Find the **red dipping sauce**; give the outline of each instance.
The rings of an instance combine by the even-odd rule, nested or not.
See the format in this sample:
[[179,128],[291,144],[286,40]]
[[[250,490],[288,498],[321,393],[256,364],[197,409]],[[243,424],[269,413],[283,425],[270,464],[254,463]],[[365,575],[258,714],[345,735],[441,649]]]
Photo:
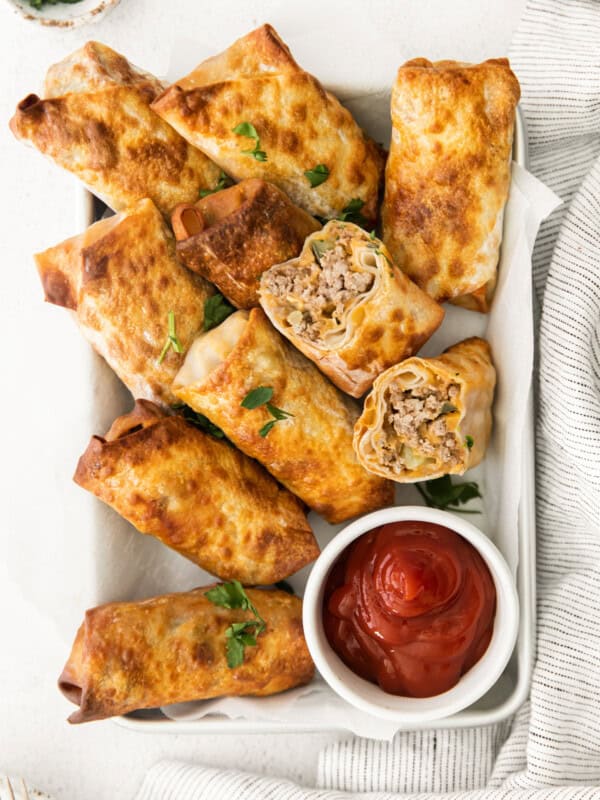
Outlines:
[[391,694],[418,697],[430,697],[449,690],[483,655],[491,639],[496,607],[496,594],[493,579],[483,559],[469,542],[448,528],[427,522],[405,521],[382,526],[361,536],[346,549],[334,565],[326,583],[323,610],[324,630],[331,646],[353,672]]

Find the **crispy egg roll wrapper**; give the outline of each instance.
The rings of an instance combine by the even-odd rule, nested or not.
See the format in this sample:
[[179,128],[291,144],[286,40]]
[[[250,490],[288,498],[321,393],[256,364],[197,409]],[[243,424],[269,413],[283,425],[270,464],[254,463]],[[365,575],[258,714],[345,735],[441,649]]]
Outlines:
[[431,62],[421,58],[408,62],[399,69],[392,93],[392,137],[385,177],[385,197],[382,211],[383,237],[397,265],[414,281],[439,302],[451,299],[461,306],[485,312],[489,310],[495,284],[502,233],[503,213],[509,190],[512,147],[516,110],[520,94],[519,84],[506,59],[494,59],[475,65],[452,61]]
[[88,610],[76,636],[70,656],[59,679],[59,688],[68,699],[79,707],[69,718],[70,723],[79,723],[124,714],[134,710],[222,696],[268,696],[309,682],[313,678],[314,667],[305,642],[302,627],[302,601],[286,592],[248,589],[247,595],[267,624],[267,630],[258,636],[257,646],[246,646],[243,664],[231,670],[226,664],[226,629],[233,623],[253,619],[251,611],[225,609],[214,605],[204,595],[210,586],[187,592],[159,596],[142,601],[110,603]]
[[138,400],[132,412],[117,419],[105,437],[94,436],[78,464],[74,480],[112,507],[141,532],[152,535],[204,569],[224,580],[236,579],[245,584],[272,584],[287,577],[315,559],[319,549],[300,502],[276,482],[264,468],[225,442],[203,432],[181,417],[170,415],[148,401]]
[[[333,524],[393,503],[393,484],[369,473],[360,466],[352,449],[352,430],[360,412],[359,404],[344,395],[326,379],[312,363],[290,345],[269,323],[262,309],[256,308],[249,312],[237,311],[218,327],[199,337],[190,349],[183,367],[173,384],[173,391],[184,402],[210,419],[243,451],[260,462],[286,487]],[[273,388],[272,404],[294,416],[277,422],[265,437],[259,431],[273,418],[265,406],[250,410],[240,405],[250,391],[261,386]]]
[[[190,143],[201,150],[235,179],[260,178],[274,183],[290,197],[294,203],[314,215],[336,217],[355,197],[364,201],[363,214],[371,222],[376,218],[378,194],[383,167],[383,156],[378,146],[364,134],[348,110],[312,76],[296,63],[286,45],[271,26],[265,25],[239,39],[222,53],[201,63],[194,71],[171,86],[152,104],[152,108]],[[256,140],[233,133],[233,129],[245,122],[253,124],[260,141],[260,150],[266,153],[266,160],[260,161],[243,151],[254,151]],[[329,169],[329,177],[314,189],[304,173],[322,164]]]
[[177,338],[185,351],[203,325],[205,300],[214,292],[211,286],[199,276],[188,271],[176,258],[174,239],[163,218],[151,200],[143,200],[131,210],[97,222],[80,235],[36,255],[35,259],[47,301],[72,310],[83,334],[97,351],[109,364],[134,396],[168,405],[177,402],[170,386],[183,361],[183,356],[170,347],[161,362],[160,355],[168,335],[169,312],[173,311]]
[[391,368],[379,376],[366,400],[363,412],[355,427],[354,447],[360,462],[373,473],[403,483],[408,483],[437,478],[447,474],[462,474],[468,469],[477,465],[484,457],[492,427],[492,406],[496,377],[489,344],[481,338],[471,338],[454,345],[437,358],[410,358]]
[[260,286],[261,304],[273,325],[310,359],[343,391],[357,398],[369,390],[378,374],[416,352],[440,325],[444,315],[442,308],[395,267],[383,243],[352,223],[333,221],[307,239],[300,257],[275,266],[263,275]]
[[258,305],[258,282],[262,273],[274,264],[293,258],[299,254],[307,236],[321,227],[315,219],[292,203],[285,194],[272,184],[258,179],[247,179],[238,184],[200,199],[194,206],[184,205],[177,208],[173,216],[173,227],[177,240],[177,253],[185,265],[216,285],[222,294],[237,308],[250,308]]
[[135,69],[121,56],[105,46],[91,43],[51,68],[46,81],[47,98],[43,99],[32,93],[19,103],[10,124],[13,134],[19,139],[33,146],[60,166],[76,175],[91,191],[115,211],[125,210],[147,196],[152,199],[164,215],[170,215],[177,204],[196,201],[200,189],[211,189],[218,181],[220,170],[202,153],[191,145],[150,109],[150,103],[160,93],[162,86],[156,79]]

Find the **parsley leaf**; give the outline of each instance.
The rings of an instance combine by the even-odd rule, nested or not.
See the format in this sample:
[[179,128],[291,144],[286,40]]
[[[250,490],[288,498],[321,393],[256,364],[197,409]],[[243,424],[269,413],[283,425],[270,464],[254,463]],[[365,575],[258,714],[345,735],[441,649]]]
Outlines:
[[220,293],[216,294],[206,299],[204,305],[204,318],[203,327],[204,331],[208,331],[217,326],[236,310]]
[[255,143],[254,149],[241,150],[242,154],[248,155],[258,161],[263,162],[267,162],[267,156],[266,152],[260,149],[260,138],[254,126],[248,122],[242,122],[233,128],[231,131],[238,135],[253,139]]
[[202,198],[222,190],[229,187],[233,185],[233,181],[226,173],[221,170],[218,181],[214,188],[210,189],[204,189],[199,191],[199,197]]
[[416,483],[416,487],[428,506],[443,510],[452,510],[464,513],[482,513],[479,511],[462,509],[461,506],[476,498],[482,498],[477,482],[452,483],[450,475],[446,475],[437,479],[426,481],[422,484]]
[[472,436],[468,435],[466,436],[465,437],[465,443],[466,447],[470,450],[473,446],[474,444],[474,440]]
[[195,411],[190,407],[183,403],[179,403],[171,406],[174,411],[180,411],[183,418],[191,424],[218,439],[226,439],[224,432],[210,421],[206,416]]
[[250,391],[244,398],[241,403],[241,406],[247,409],[253,410],[261,406],[270,401],[273,395],[273,391],[272,387],[266,387],[260,386]]
[[328,167],[324,164],[319,164],[311,169],[304,172],[305,177],[307,178],[312,188],[315,188],[322,184],[328,178],[330,174]]
[[332,241],[328,240],[316,239],[311,244],[311,248],[314,256],[316,260],[320,265],[321,262],[321,257],[329,250],[333,249],[334,245]]
[[247,122],[240,123],[232,129],[232,132],[238,135],[253,139],[259,142],[259,137],[255,128],[251,123]]
[[267,436],[277,422],[294,416],[293,414],[277,407],[270,402],[273,395],[273,388],[260,386],[250,391],[244,398],[241,403],[242,407],[252,410],[265,405],[267,410],[273,418],[264,424],[259,431],[259,435],[263,438]]
[[159,357],[158,363],[161,364],[170,348],[172,347],[174,351],[179,354],[183,353],[183,347],[176,334],[175,321],[175,315],[173,311],[168,311],[168,335]]
[[232,623],[226,630],[226,651],[228,668],[235,668],[243,664],[246,646],[256,646],[258,636],[266,630],[266,623],[253,604],[239,581],[234,580],[228,583],[218,585],[204,593],[208,600],[218,606],[230,609],[238,609],[250,611],[254,615],[255,619]]
[[359,198],[352,198],[350,201],[342,211],[339,217],[336,218],[342,221],[352,222],[360,226],[364,226],[367,222],[366,218],[360,213],[365,204],[363,200]]

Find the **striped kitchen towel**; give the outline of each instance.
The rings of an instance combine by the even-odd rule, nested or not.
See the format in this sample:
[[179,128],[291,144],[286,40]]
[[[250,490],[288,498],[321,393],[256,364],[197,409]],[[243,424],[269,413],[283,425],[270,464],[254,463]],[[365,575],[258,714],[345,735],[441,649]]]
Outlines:
[[358,739],[337,743],[323,751],[318,768],[318,789],[309,790],[279,780],[174,763],[159,764],[149,772],[136,800],[175,798],[211,800],[234,797],[240,800],[340,800],[350,793],[367,792],[372,800],[443,797],[449,800],[580,800],[600,797],[600,8],[598,0],[530,0],[509,54],[522,86],[522,107],[527,121],[530,149],[530,169],[566,202],[543,224],[534,253],[534,284],[542,306],[539,334],[539,369],[537,439],[538,562],[538,648],[530,699],[513,721],[495,727],[458,731],[437,731],[399,734],[390,744]]

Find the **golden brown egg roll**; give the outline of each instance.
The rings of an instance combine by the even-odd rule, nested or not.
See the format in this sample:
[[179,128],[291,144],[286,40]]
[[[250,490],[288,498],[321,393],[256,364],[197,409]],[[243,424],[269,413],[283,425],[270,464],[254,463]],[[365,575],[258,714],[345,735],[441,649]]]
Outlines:
[[[392,503],[393,491],[391,483],[368,473],[358,462],[352,448],[353,427],[360,413],[359,404],[344,395],[327,380],[310,361],[292,347],[269,323],[262,309],[256,308],[249,312],[237,311],[216,328],[196,338],[173,385],[173,391],[182,401],[211,420],[244,452],[264,465],[280,482],[332,524]],[[249,392],[260,387],[272,388],[272,411],[265,405],[250,410],[241,405]],[[290,416],[275,422],[279,408]]]
[[[183,354],[203,324],[205,300],[214,292],[209,284],[179,263],[175,253],[175,240],[152,200],[143,200],[131,210],[97,222],[83,233],[35,256],[47,301],[73,310],[82,333],[113,369],[134,396],[170,405],[177,401],[169,388],[183,361]],[[168,340],[170,318],[174,324],[177,344],[162,352]]]
[[141,601],[110,603],[88,610],[76,636],[70,656],[59,679],[59,688],[78,708],[69,718],[70,723],[79,723],[124,714],[134,710],[229,695],[267,696],[310,682],[315,670],[303,636],[301,600],[285,592],[247,589],[247,595],[267,624],[266,631],[258,636],[256,646],[246,647],[244,660],[240,667],[228,668],[226,658],[226,630],[231,624],[253,618],[249,611],[218,607],[205,598],[206,587],[187,592],[160,596]]
[[462,474],[468,469],[477,465],[484,457],[492,426],[492,406],[496,377],[489,345],[484,339],[473,337],[452,346],[437,358],[410,358],[391,368],[379,376],[366,400],[363,412],[355,427],[354,447],[361,464],[375,474],[403,483],[407,483],[436,478],[449,474]]
[[274,326],[321,369],[340,389],[357,398],[369,390],[375,378],[387,368],[416,353],[443,321],[443,309],[395,267],[383,243],[352,223],[332,221],[307,239],[299,258],[274,266],[263,275],[260,286],[261,305]]
[[398,266],[423,289],[440,302],[451,299],[458,304],[484,312],[489,310],[495,284],[502,233],[503,213],[509,190],[511,157],[516,108],[520,95],[519,84],[506,59],[493,59],[477,65],[451,61],[431,62],[421,58],[410,61],[399,69],[392,93],[392,138],[385,176],[385,197],[382,212],[384,240]]
[[[235,179],[260,178],[272,182],[289,195],[293,202],[313,215],[336,217],[354,197],[364,201],[362,213],[370,222],[376,218],[378,194],[384,158],[377,145],[364,134],[348,110],[312,76],[296,63],[286,45],[271,26],[264,25],[237,41],[222,53],[201,63],[194,71],[174,84],[152,104],[152,108],[190,143],[201,150]],[[328,170],[328,177],[317,186],[304,174],[322,165]],[[236,134],[233,129],[244,123],[252,125],[257,137]]]
[[225,442],[203,432],[182,417],[168,414],[148,401],[138,400],[132,412],[117,419],[105,437],[94,436],[78,464],[73,480],[115,509],[141,532],[151,535],[211,573],[225,580],[236,579],[245,584],[272,584],[287,577],[315,559],[319,549],[300,502],[276,482],[264,468]]
[[49,94],[44,100],[32,93],[20,102],[9,126],[17,138],[34,146],[60,166],[76,175],[97,196],[115,211],[125,210],[146,196],[152,199],[164,215],[170,215],[177,204],[197,200],[199,190],[212,188],[218,180],[219,170],[206,156],[187,142],[150,109],[150,103],[160,91],[161,83],[146,73],[139,72],[121,56],[105,46],[91,43],[50,69],[46,83]]
[[258,305],[258,282],[262,273],[269,267],[298,255],[307,236],[320,228],[320,224],[311,216],[296,206],[274,185],[258,179],[247,179],[238,184],[202,198],[194,205],[180,205],[174,212],[172,222],[177,242],[177,254],[189,269],[199,273],[215,284],[226,298],[238,308],[250,308]]

